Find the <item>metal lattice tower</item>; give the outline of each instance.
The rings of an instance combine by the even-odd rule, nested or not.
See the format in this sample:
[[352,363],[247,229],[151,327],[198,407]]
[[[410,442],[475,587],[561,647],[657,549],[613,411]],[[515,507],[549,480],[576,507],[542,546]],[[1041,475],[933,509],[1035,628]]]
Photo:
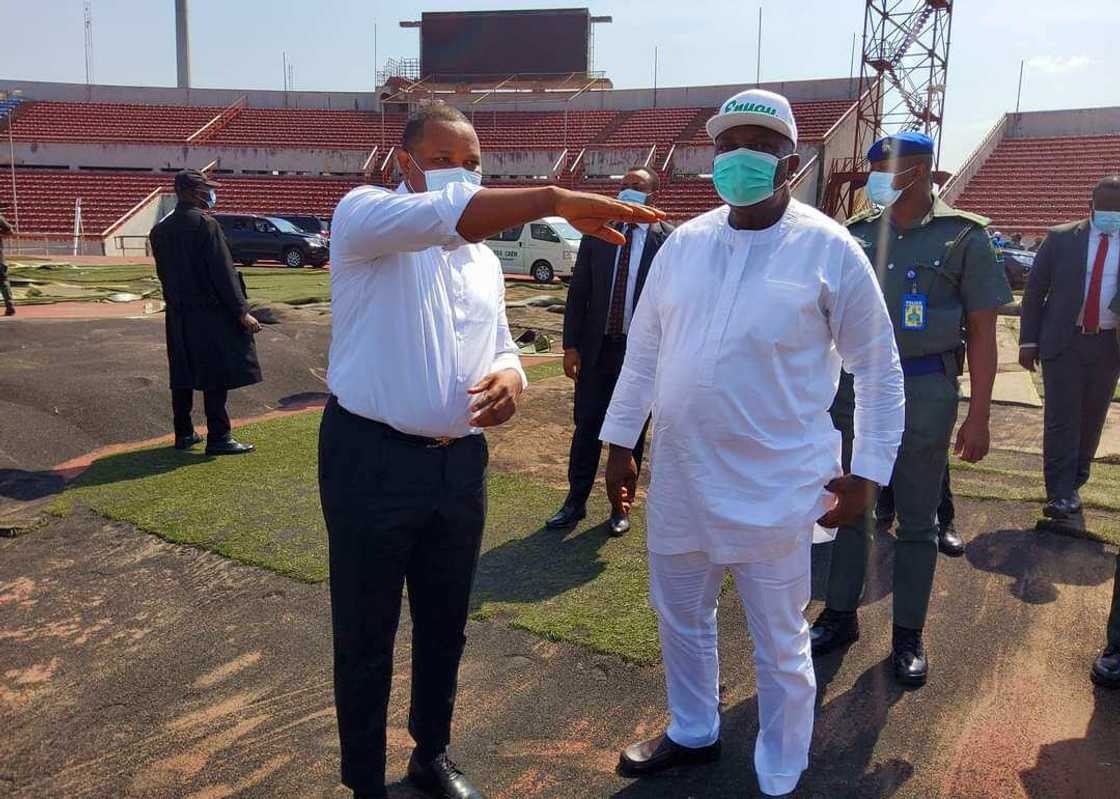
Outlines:
[[881,136],[902,131],[922,131],[935,140],[935,170],[939,162],[950,40],[953,0],[866,0],[855,137],[852,158],[834,165],[826,196],[826,207],[831,212],[843,211],[848,216],[856,210],[857,193],[868,167],[864,154],[870,143]]

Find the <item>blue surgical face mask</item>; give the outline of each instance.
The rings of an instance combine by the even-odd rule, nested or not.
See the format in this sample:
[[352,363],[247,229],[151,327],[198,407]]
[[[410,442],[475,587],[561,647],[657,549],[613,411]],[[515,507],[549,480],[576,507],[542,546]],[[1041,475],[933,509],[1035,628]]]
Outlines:
[[897,174],[904,174],[912,170],[906,170],[901,173],[896,173],[877,171],[872,171],[869,175],[866,187],[866,191],[871,201],[876,205],[886,208],[894,203],[914,181],[900,189],[893,188],[893,182]]
[[208,208],[214,208],[216,205],[217,196],[215,190],[211,189],[210,188],[208,196]]
[[1102,232],[1110,234],[1120,231],[1120,211],[1107,211],[1094,209],[1093,214],[1093,224]]
[[713,161],[713,183],[718,194],[728,205],[741,207],[754,205],[767,199],[773,195],[775,190],[774,181],[780,159],[770,154],[745,148],[740,148],[735,150],[717,155]]
[[649,194],[630,188],[623,188],[618,195],[618,199],[624,202],[628,202],[640,204],[645,204]]

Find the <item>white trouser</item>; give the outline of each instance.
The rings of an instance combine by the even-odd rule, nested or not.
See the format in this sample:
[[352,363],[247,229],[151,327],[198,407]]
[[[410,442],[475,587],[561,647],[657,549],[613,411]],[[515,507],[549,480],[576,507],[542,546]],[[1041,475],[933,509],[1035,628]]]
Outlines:
[[808,626],[803,614],[810,598],[810,543],[807,536],[803,544],[779,560],[725,565],[712,563],[702,551],[673,556],[650,553],[651,599],[659,618],[671,723],[667,733],[674,742],[691,748],[713,744],[719,737],[719,669],[717,627],[717,602],[725,570],[731,570],[745,609],[753,642],[757,680],[760,726],[755,748],[755,769],[763,794],[778,795],[793,791],[807,765],[813,725],[816,688]]

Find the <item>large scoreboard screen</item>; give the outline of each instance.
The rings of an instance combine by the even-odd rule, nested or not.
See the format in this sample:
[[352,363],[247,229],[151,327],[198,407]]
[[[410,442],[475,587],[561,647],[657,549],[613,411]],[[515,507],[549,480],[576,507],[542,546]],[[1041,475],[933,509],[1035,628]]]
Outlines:
[[516,73],[528,76],[553,77],[576,73],[588,73],[589,67],[590,11],[586,8],[512,11],[452,12],[423,12],[421,23],[421,73],[442,82],[490,80]]

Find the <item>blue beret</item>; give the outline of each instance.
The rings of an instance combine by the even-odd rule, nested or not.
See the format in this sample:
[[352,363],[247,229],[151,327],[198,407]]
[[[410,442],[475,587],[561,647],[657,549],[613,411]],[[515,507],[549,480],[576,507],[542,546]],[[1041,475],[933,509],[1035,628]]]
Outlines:
[[867,153],[868,160],[872,162],[886,160],[892,157],[901,157],[933,153],[933,139],[921,132],[906,131],[884,137],[875,142]]

